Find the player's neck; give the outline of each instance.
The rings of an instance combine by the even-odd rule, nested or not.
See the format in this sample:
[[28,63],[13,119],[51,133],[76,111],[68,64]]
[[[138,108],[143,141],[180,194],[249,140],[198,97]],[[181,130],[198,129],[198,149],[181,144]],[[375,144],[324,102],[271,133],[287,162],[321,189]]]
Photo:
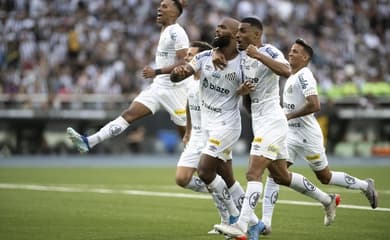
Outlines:
[[230,45],[226,47],[220,48],[222,53],[223,53],[227,61],[234,59],[238,54],[238,51],[235,45],[234,43],[234,45]]
[[162,26],[162,30],[163,30],[167,27],[176,23],[176,19],[169,19],[171,20],[167,20],[167,22],[165,22]]
[[300,71],[300,70],[306,66],[307,65],[301,65],[299,66],[293,67],[292,65],[291,69],[291,73],[294,74],[295,74]]

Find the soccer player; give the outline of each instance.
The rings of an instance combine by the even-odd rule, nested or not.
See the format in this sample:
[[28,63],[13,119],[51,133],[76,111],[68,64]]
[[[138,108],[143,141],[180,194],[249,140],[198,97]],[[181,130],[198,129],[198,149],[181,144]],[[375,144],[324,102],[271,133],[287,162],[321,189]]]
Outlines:
[[143,69],[143,76],[146,78],[154,78],[153,83],[136,97],[129,107],[118,117],[104,126],[96,133],[87,137],[83,136],[78,133],[70,126],[67,130],[67,134],[77,149],[82,153],[88,152],[93,147],[99,143],[107,139],[118,135],[124,131],[132,123],[137,120],[154,113],[162,106],[170,115],[171,119],[177,126],[179,132],[182,137],[184,136],[186,123],[185,114],[185,109],[187,97],[187,91],[186,82],[176,83],[172,83],[169,78],[171,70],[175,67],[184,63],[184,58],[187,52],[189,45],[189,40],[185,31],[176,21],[181,14],[183,10],[180,0],[162,0],[157,10],[157,23],[162,26],[162,30],[157,49],[155,58],[157,69],[153,69],[148,66]]
[[[213,44],[223,55],[227,61],[227,65],[223,70],[214,68],[213,63],[213,51],[206,51],[199,54],[194,57],[190,64],[178,67],[173,70],[171,74],[171,80],[175,82],[179,81],[199,71],[201,72],[200,79],[201,123],[205,145],[202,151],[198,168],[198,174],[200,178],[207,186],[210,191],[223,201],[230,214],[230,223],[235,222],[240,212],[236,207],[228,190],[225,182],[217,172],[218,167],[222,161],[228,160],[225,156],[230,155],[232,145],[239,139],[241,131],[241,118],[239,108],[239,102],[241,91],[242,73],[240,64],[241,58],[236,47],[236,41],[235,34],[237,33],[239,21],[231,18],[224,18],[218,25],[216,29]],[[264,226],[252,212],[249,223],[251,227],[249,230],[258,233]]]
[[[289,155],[288,164],[289,166],[297,160],[301,159],[306,161],[314,172],[322,184],[336,185],[344,188],[360,190],[364,193],[370,204],[373,209],[377,208],[378,200],[378,195],[375,188],[373,179],[362,180],[344,172],[332,171],[329,168],[323,141],[323,133],[313,113],[320,111],[320,103],[317,90],[317,83],[308,65],[313,55],[313,48],[301,39],[297,39],[292,46],[288,55],[288,60],[290,64],[292,74],[287,80],[284,88],[283,97],[283,106],[288,122],[287,146]],[[263,197],[263,221],[266,225],[269,232],[271,228],[273,210],[276,198],[271,196],[277,196],[279,191],[279,185],[270,177],[268,177],[265,185],[265,189]]]
[[252,214],[255,210],[258,200],[261,195],[263,186],[261,180],[265,169],[268,169],[270,173],[278,184],[284,185],[315,199],[323,204],[326,212],[325,217],[324,224],[328,225],[334,220],[335,216],[336,207],[340,199],[338,195],[328,195],[316,187],[302,175],[288,171],[286,161],[288,157],[287,148],[287,120],[279,103],[279,76],[290,76],[290,68],[289,64],[280,51],[270,44],[263,44],[261,40],[263,27],[261,21],[256,18],[251,17],[242,19],[237,36],[238,49],[242,50],[242,68],[245,81],[249,81],[255,85],[255,91],[248,91],[251,109],[252,123],[254,138],[251,147],[248,170],[246,176],[248,182],[245,196],[239,219],[235,224],[229,226],[223,225],[216,225],[215,229],[229,236],[244,239],[248,228],[248,223]]
[[[200,72],[196,72],[195,74],[189,77],[188,84],[188,99],[186,112],[187,114],[187,119],[186,132],[183,138],[185,148],[178,162],[176,172],[176,184],[184,188],[190,189],[196,192],[209,192],[205,184],[200,178],[194,175],[195,171],[197,170],[201,152],[204,146],[201,123],[201,111],[199,91],[200,79]],[[220,165],[217,170],[218,174],[222,176],[226,183],[230,193],[237,208],[240,209],[244,193],[243,189],[239,183],[239,182],[234,179],[232,168],[232,155],[230,151],[230,154],[224,157],[227,161],[220,161]],[[212,49],[211,45],[205,42],[193,41],[188,50],[185,60],[188,64],[197,53]],[[219,200],[215,194],[212,194],[216,206],[221,217],[221,223],[229,224],[229,214],[223,203]],[[208,234],[219,234],[213,228]]]

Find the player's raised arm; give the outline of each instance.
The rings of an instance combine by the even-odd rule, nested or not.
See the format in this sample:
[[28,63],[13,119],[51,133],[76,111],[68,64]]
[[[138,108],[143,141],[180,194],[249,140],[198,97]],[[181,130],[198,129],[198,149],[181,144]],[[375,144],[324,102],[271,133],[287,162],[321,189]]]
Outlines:
[[[268,67],[270,69],[276,74],[280,76],[287,77],[291,76],[291,70],[290,66],[288,62],[283,62],[268,56],[260,52],[259,52],[257,47],[251,44],[247,47],[246,51],[248,56],[254,58],[258,60]],[[272,51],[271,49],[268,51]]]

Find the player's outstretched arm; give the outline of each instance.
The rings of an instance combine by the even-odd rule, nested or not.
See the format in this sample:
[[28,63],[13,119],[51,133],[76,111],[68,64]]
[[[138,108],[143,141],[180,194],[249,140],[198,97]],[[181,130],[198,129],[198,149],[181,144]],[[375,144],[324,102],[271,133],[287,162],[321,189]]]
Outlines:
[[179,82],[194,74],[195,73],[193,68],[188,64],[184,64],[186,65],[181,65],[174,68],[171,73],[170,78],[172,82]]

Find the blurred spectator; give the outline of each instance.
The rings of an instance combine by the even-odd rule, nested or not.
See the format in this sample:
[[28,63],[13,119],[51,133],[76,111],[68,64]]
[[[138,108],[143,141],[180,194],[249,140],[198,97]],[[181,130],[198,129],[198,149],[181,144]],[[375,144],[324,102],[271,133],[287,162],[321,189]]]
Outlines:
[[[84,0],[20,0],[16,1],[4,0],[0,2],[0,66],[4,71],[0,85],[1,93],[43,93],[50,94],[79,93],[132,94],[140,90],[147,83],[139,77],[139,71],[144,66],[154,61],[152,54],[157,43],[159,32],[156,25],[154,7],[158,0],[115,0],[111,1],[99,0],[88,1]],[[189,1],[187,8],[180,20],[188,31],[191,39],[211,41],[213,37],[213,29],[221,17],[228,15],[239,18],[255,15],[271,26],[265,29],[265,42],[272,42],[286,52],[291,42],[298,37],[303,37],[314,45],[316,52],[313,62],[316,74],[322,79],[321,86],[323,93],[329,97],[345,96],[343,91],[333,90],[346,83],[355,85],[358,95],[364,95],[368,84],[383,82],[389,89],[390,44],[390,2],[385,0],[369,1],[361,1],[347,0],[343,1],[301,0],[288,1],[284,0],[245,1],[230,0]],[[119,73],[114,69],[118,61],[123,64]],[[382,95],[390,94],[385,91]]]

